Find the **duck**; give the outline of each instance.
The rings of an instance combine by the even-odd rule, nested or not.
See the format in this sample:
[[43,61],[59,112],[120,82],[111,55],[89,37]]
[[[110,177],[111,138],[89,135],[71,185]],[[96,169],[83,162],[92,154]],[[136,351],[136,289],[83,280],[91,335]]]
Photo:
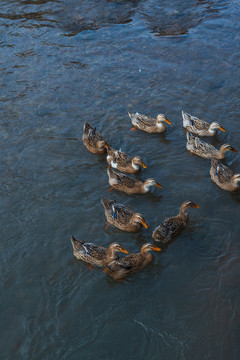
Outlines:
[[106,219],[107,221],[107,225],[106,230],[109,224],[111,224],[120,229],[129,232],[137,232],[144,226],[147,230],[149,227],[144,218],[142,214],[138,213],[134,213],[131,209],[127,208],[125,205],[118,203],[114,200],[103,198],[102,202],[105,212]]
[[199,119],[199,118],[186,113],[182,110],[183,126],[187,131],[195,134],[199,136],[212,136],[216,135],[218,129],[224,132],[227,131],[217,122],[213,122],[210,124],[204,120]]
[[168,243],[172,241],[186,226],[189,218],[189,216],[187,212],[187,209],[191,207],[195,208],[199,208],[199,206],[194,203],[190,200],[187,200],[182,203],[178,216],[166,218],[162,224],[157,227],[156,228],[153,232],[152,237],[155,241],[159,241],[163,243]]
[[117,252],[121,252],[126,254],[130,253],[125,249],[118,243],[112,243],[107,249],[101,246],[96,245],[92,243],[88,243],[77,239],[72,235],[71,240],[73,248],[73,252],[75,257],[89,264],[104,267],[109,263],[115,260],[119,259]]
[[96,131],[96,126],[95,128],[91,127],[89,123],[87,121],[84,125],[83,130],[82,142],[89,152],[100,155],[106,153],[107,149],[106,147],[110,144],[103,138],[101,134]]
[[212,158],[219,159],[223,159],[225,156],[226,152],[231,151],[236,153],[238,151],[228,144],[223,144],[218,151],[218,149],[217,149],[212,145],[202,141],[198,137],[191,134],[191,133],[187,132],[187,141],[186,148],[192,153],[204,158],[208,158],[208,159]]
[[232,192],[240,190],[240,173],[234,174],[232,171],[228,166],[224,165],[221,161],[214,159],[212,159],[211,162],[210,174],[212,181],[216,183],[218,186],[224,190]]
[[150,263],[155,259],[151,251],[161,251],[160,247],[157,247],[150,243],[146,243],[141,247],[141,251],[138,253],[133,253],[128,255],[120,260],[114,260],[105,267],[104,272],[116,280],[121,280],[132,275],[138,271],[146,267]]
[[135,156],[132,158],[127,154],[123,151],[114,149],[109,146],[107,148],[107,161],[111,166],[111,167],[116,169],[122,172],[128,173],[132,173],[132,174],[136,173],[140,171],[141,167],[146,168],[146,166],[141,157],[137,156]]
[[158,114],[156,118],[156,119],[149,116],[139,114],[138,112],[134,113],[132,113],[128,112],[129,118],[130,116],[131,121],[134,126],[131,130],[131,131],[136,129],[136,128],[144,131],[148,133],[162,133],[166,131],[166,127],[165,123],[166,123],[170,125],[173,124],[168,120],[164,114]]
[[109,183],[111,187],[110,187],[109,191],[113,189],[119,190],[124,192],[130,195],[133,194],[141,194],[149,192],[151,187],[154,186],[161,188],[162,188],[162,185],[158,184],[155,179],[150,178],[144,181],[140,179],[134,178],[121,173],[118,173],[112,169],[110,165],[109,164],[107,171],[109,178]]

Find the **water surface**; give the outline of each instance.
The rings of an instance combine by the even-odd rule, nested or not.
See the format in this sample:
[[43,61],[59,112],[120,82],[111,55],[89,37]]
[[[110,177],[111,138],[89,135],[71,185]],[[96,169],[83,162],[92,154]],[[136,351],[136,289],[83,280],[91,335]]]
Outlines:
[[[209,175],[210,161],[190,155],[186,150],[181,117],[181,109],[210,121],[218,121],[228,130],[210,141],[218,147],[223,143],[230,143],[240,150],[239,141],[239,5],[237,1],[160,1],[156,0],[134,1],[81,0],[33,1],[7,0],[0,3],[0,145],[1,159],[0,163],[1,239],[0,245],[1,297],[1,359],[67,360],[118,359],[239,360],[239,279],[240,271],[239,216],[240,196],[222,191],[211,181]],[[91,270],[73,257],[70,235],[106,246],[116,240],[131,252],[137,252],[143,243],[151,240],[152,230],[165,218],[176,214],[181,203],[189,198],[200,205],[200,209],[191,209],[188,228],[160,254],[156,254],[154,263],[127,281],[116,283],[98,269]],[[105,157],[92,156],[81,144],[82,125],[86,121],[97,127],[113,146],[142,157],[148,166],[141,177],[154,177],[164,187],[144,196],[129,196],[116,192],[108,193]],[[112,197],[144,215],[151,228],[136,234],[128,234],[112,228],[105,232],[105,220],[101,200],[103,196]],[[154,116],[164,112],[173,123],[164,134],[151,136],[139,131],[131,132],[127,111],[136,111]],[[225,162],[237,172],[240,168],[239,154],[228,154]]]

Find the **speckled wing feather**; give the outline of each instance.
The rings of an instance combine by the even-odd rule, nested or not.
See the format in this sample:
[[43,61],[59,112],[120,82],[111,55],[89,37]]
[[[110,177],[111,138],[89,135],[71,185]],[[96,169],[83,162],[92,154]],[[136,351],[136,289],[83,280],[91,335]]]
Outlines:
[[223,184],[227,182],[230,182],[234,174],[233,173],[231,169],[225,165],[220,161],[215,159],[212,159],[211,166],[212,164],[212,171],[211,176],[215,177],[216,176],[218,180],[218,182]]
[[184,222],[177,216],[175,217],[167,218],[164,222],[155,229],[153,233],[153,238],[158,241],[167,242],[178,235],[184,228]]
[[192,133],[187,133],[187,149],[192,152],[198,155],[206,158],[210,158],[218,155],[218,150],[212,145],[202,141],[196,135],[196,137],[191,134]]
[[128,188],[132,188],[136,186],[136,184],[139,184],[140,180],[133,178],[121,173],[119,174],[114,171],[110,168],[108,169],[110,177],[110,178],[115,180],[116,184],[120,184]]
[[141,263],[144,260],[141,254],[139,253],[135,253],[137,254],[130,254],[123,258],[119,260],[111,262],[109,265],[108,263],[108,267],[111,271],[115,271],[128,270],[129,273],[132,269],[133,272],[137,266],[138,269],[140,269]]
[[93,128],[91,129],[89,129],[88,136],[88,140],[96,143],[99,141],[105,141],[105,140],[102,135],[97,132],[95,127],[93,130]]
[[203,120],[196,118],[194,118],[193,122],[195,126],[198,130],[208,130],[209,128],[209,123]]
[[100,246],[98,246],[92,243],[84,243],[83,246],[85,253],[89,254],[88,255],[93,257],[98,260],[102,260],[107,254],[107,252],[105,248]]
[[104,198],[102,200],[103,205],[105,209],[112,218],[113,220],[116,219],[119,224],[126,224],[131,219],[134,214],[134,212],[133,211],[122,204],[117,203],[115,200],[111,200]]
[[86,255],[91,256],[98,260],[100,260],[107,255],[107,251],[104,247],[98,246],[92,243],[87,243],[83,241],[78,240],[73,237],[72,238],[72,242],[74,249],[74,251],[79,253],[79,255]]
[[115,150],[111,152],[112,160],[113,162],[118,163],[123,167],[127,167],[127,166],[131,165],[132,160],[131,157],[124,152],[117,150]]
[[198,151],[204,153],[214,156],[215,155],[217,155],[218,150],[212,145],[205,142],[204,142],[197,137],[195,139],[195,146],[196,146]]
[[139,121],[143,124],[147,126],[152,126],[156,124],[156,119],[153,118],[145,115],[142,115],[138,113],[136,113],[136,117],[138,121]]
[[184,112],[182,112],[183,122],[183,127],[191,129],[194,133],[194,128],[195,126],[197,130],[208,130],[209,128],[209,123],[196,117]]
[[84,145],[91,153],[98,154],[102,154],[106,152],[106,147],[104,146],[109,145],[105,139],[104,140],[103,136],[96,131],[96,128],[92,128],[87,121],[84,125],[83,132],[82,140]]
[[115,204],[117,205],[114,205],[114,210],[116,215],[114,215],[112,216],[116,216],[118,223],[123,224],[127,223],[126,222],[131,220],[134,213],[133,211],[127,208],[123,205],[119,204]]
[[128,188],[132,188],[136,186],[136,184],[139,184],[140,180],[136,179],[132,177],[130,177],[126,175],[123,174],[119,177],[122,185]]

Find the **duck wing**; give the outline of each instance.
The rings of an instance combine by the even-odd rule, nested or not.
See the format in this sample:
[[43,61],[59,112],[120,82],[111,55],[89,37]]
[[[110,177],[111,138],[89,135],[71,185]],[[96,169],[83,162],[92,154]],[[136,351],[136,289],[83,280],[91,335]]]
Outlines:
[[218,178],[219,183],[225,183],[231,181],[233,174],[232,170],[221,162],[221,161],[214,159],[212,159],[211,164],[212,168],[213,176],[217,176]]
[[136,113],[137,117],[137,120],[141,123],[146,126],[151,126],[156,125],[156,119],[153,118],[145,115],[142,115],[138,113]]
[[79,253],[83,256],[87,256],[87,255],[96,259],[99,260],[103,259],[107,254],[107,250],[104,247],[96,245],[92,243],[87,243],[83,241],[78,240],[74,237],[72,236],[71,240],[75,252]]
[[121,176],[119,176],[120,181],[122,185],[128,188],[133,188],[137,185],[135,184],[139,184],[140,181],[139,180],[132,177],[126,176],[128,175],[121,174]]
[[136,186],[136,184],[139,184],[140,180],[128,176],[124,174],[113,171],[111,167],[110,167],[107,169],[109,177],[115,185],[121,185],[128,188],[132,188]]
[[131,209],[127,208],[125,205],[117,203],[115,200],[111,200],[104,198],[103,197],[102,202],[104,207],[107,212],[115,219],[117,219],[118,223],[124,223],[124,224],[129,221],[132,217],[134,213]]
[[131,157],[124,152],[119,150],[115,150],[112,154],[113,160],[113,162],[117,163],[124,167],[130,165],[132,161]]
[[200,137],[195,136],[192,134],[188,132],[187,135],[187,139],[188,143],[192,146],[194,151],[197,151],[201,153],[209,153],[214,154],[218,151],[217,150],[214,146],[203,141],[198,138]]
[[152,236],[155,240],[163,241],[168,241],[175,237],[178,233],[182,231],[184,227],[184,222],[177,215],[176,217],[167,218],[164,222],[155,229]]
[[199,130],[208,130],[210,125],[209,124],[209,123],[203,120],[197,118],[193,120],[193,125]]
[[208,130],[210,125],[209,124],[209,123],[203,120],[182,111],[183,123],[183,125],[185,128],[189,126],[194,129],[194,127],[199,130]]
[[124,224],[128,222],[132,217],[134,213],[131,209],[129,209],[123,205],[117,203],[112,205],[112,214],[115,219],[120,223],[124,223]]

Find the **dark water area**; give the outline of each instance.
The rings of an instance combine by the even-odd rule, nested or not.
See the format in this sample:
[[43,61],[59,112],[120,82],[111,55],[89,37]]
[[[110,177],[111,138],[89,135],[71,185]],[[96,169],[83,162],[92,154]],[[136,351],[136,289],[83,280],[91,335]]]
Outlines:
[[[240,252],[239,221],[240,195],[227,193],[212,183],[209,175],[210,161],[187,153],[181,115],[182,110],[211,122],[216,120],[228,131],[208,140],[218,147],[225,142],[240,150],[239,62],[240,52],[239,2],[187,0],[160,1],[156,0],[136,1],[85,0],[31,1],[9,0],[0,2],[0,213],[1,236],[0,247],[1,294],[0,307],[0,358],[5,360],[32,359],[36,360],[123,359],[236,360],[240,358],[239,278],[240,274]],[[165,218],[176,214],[181,203],[189,198],[201,207],[190,211],[190,220],[186,230],[171,244],[155,255],[154,263],[128,280],[118,283],[109,278],[99,269],[90,270],[88,266],[73,257],[70,235],[105,246],[116,240],[131,252],[137,252],[143,243],[150,241],[153,229]],[[109,192],[105,156],[91,155],[81,144],[82,127],[85,121],[96,127],[114,147],[142,157],[148,166],[141,174],[142,178],[154,177],[163,187],[143,196]],[[134,235],[111,228],[105,231],[105,219],[101,200],[103,196],[116,199],[144,215],[150,227]],[[128,111],[155,116],[164,112],[173,124],[164,135],[151,135],[138,131],[132,132]],[[239,154],[227,154],[225,162],[236,172],[240,172]]]

